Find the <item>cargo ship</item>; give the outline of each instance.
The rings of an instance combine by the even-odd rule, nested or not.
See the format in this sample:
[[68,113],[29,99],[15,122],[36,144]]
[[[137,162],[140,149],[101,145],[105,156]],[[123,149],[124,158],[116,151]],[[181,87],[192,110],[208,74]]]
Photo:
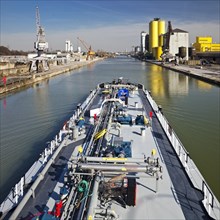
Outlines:
[[1,219],[53,220],[86,219],[90,220],[109,219],[220,219],[220,205],[217,199],[164,115],[162,107],[155,102],[150,92],[145,89],[144,85],[131,82],[123,77],[110,82],[101,83],[90,93],[84,102],[78,104],[70,119],[65,123],[57,135],[49,143],[38,159],[22,177],[20,181],[16,184],[0,206]]

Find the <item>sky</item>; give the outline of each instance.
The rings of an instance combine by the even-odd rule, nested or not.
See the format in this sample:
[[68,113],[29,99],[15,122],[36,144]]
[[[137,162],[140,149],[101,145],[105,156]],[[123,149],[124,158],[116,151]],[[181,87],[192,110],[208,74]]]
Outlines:
[[159,18],[166,21],[166,30],[168,21],[171,21],[173,29],[178,28],[188,32],[190,44],[196,42],[196,36],[212,36],[213,42],[220,43],[220,0],[190,0],[192,1],[181,0],[86,0],[0,0],[0,45],[8,47],[10,49],[27,51],[34,50],[34,43],[36,40],[36,6],[39,6],[40,18],[40,24],[45,29],[46,39],[49,44],[49,50],[65,50],[65,40],[70,40],[75,51],[79,45],[84,50],[84,46],[77,40],[77,36],[91,46],[93,50],[100,50],[116,52],[117,51],[131,51],[134,46],[140,46],[140,33],[143,31],[149,33],[149,22],[155,18]]

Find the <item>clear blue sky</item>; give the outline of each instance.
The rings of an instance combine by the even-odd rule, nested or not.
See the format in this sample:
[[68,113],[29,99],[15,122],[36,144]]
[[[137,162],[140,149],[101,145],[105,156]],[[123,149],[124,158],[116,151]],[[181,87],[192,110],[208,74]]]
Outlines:
[[140,45],[140,32],[143,31],[149,32],[148,27],[149,22],[155,17],[159,17],[167,22],[171,21],[173,28],[179,28],[189,32],[191,43],[195,42],[196,36],[212,36],[214,42],[220,42],[220,14],[220,0],[193,0],[189,1],[179,0],[165,0],[161,1],[153,0],[128,0],[124,1],[116,0],[78,0],[61,0],[57,1],[49,0],[14,0],[0,0],[1,45],[7,46],[11,49],[32,50],[34,42],[36,39],[36,27],[35,23],[36,6],[39,7],[40,13],[41,25],[45,28],[46,38],[51,49],[65,49],[65,40],[70,40],[73,44],[75,50],[79,46],[81,46],[77,39],[78,36],[83,39],[95,49],[99,49],[117,51],[131,50],[132,46]]

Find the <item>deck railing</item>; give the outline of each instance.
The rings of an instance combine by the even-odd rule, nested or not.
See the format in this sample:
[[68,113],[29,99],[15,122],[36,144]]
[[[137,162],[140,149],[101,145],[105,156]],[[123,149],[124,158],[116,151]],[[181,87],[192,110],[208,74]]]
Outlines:
[[[19,202],[23,199],[24,195],[24,188],[30,184],[32,184],[38,177],[47,164],[48,162],[53,156],[64,140],[65,136],[67,132],[65,127],[66,125],[63,126],[63,127],[51,142],[49,142],[47,146],[44,150],[40,155],[40,158],[36,161],[34,163],[31,167],[20,180],[11,190],[5,200],[1,203],[0,208],[0,220],[1,218],[1,213],[3,215],[9,211],[14,207],[18,205]],[[80,104],[76,111],[75,110],[72,116],[69,120],[68,123],[70,124],[77,119],[82,112],[83,112],[94,97],[98,89],[94,89],[96,90],[91,91],[89,96],[87,98],[83,103],[82,105]],[[34,196],[34,189],[33,191],[33,198]],[[65,146],[65,144],[62,145]]]
[[180,160],[192,183],[194,187],[202,191],[204,196],[203,199],[203,203],[205,208],[210,216],[217,219],[219,218],[220,208],[219,202],[209,187],[204,178],[196,166],[191,158],[190,159],[189,153],[185,148],[172,128],[165,117],[161,112],[158,106],[148,91],[145,91],[145,94],[155,113],[155,114],[159,121],[168,138]]

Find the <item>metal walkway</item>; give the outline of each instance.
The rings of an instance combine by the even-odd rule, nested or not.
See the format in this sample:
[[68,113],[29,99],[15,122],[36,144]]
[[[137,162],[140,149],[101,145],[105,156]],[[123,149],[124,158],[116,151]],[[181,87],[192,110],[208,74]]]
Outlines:
[[82,139],[77,141],[73,143],[71,143],[64,147],[62,151],[61,151],[53,165],[51,166],[44,179],[39,185],[35,193],[35,198],[30,198],[20,214],[19,215],[17,219],[27,220],[31,219],[37,215],[37,214],[50,211],[49,208],[45,202],[51,196],[54,200],[55,201],[60,199],[59,195],[55,192],[54,193],[54,189],[56,185],[63,176],[61,175],[64,173],[67,162],[72,154],[74,150],[77,146],[81,145],[85,139],[85,138]]
[[[152,124],[153,134],[159,146],[159,149],[162,155],[174,187],[173,192],[178,202],[181,206],[183,212],[186,219],[211,219],[205,209],[202,203],[203,196],[201,191],[194,188],[184,168],[178,158],[175,152],[158,120],[154,113],[152,119]],[[147,112],[153,111],[154,112],[144,93],[143,90],[139,90],[140,95],[143,103],[148,103],[143,105]]]

